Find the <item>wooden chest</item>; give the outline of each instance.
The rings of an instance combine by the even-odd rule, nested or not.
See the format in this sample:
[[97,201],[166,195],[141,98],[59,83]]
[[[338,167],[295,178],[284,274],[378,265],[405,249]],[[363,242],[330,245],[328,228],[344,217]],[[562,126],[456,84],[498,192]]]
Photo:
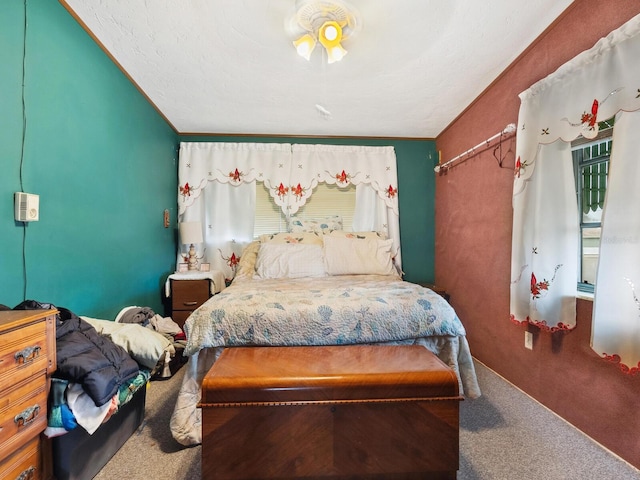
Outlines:
[[456,374],[423,346],[318,346],[314,347],[242,347],[226,349],[203,380],[201,401],[203,425],[202,479],[353,478],[455,478],[459,463],[459,392]]

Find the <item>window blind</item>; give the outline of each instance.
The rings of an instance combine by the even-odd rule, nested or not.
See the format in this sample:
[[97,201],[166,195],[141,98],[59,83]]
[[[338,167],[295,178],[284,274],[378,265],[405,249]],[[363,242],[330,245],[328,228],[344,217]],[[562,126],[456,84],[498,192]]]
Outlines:
[[[295,216],[304,220],[325,217],[331,215],[338,215],[342,217],[344,230],[351,231],[354,211],[355,211],[356,188],[353,184],[345,188],[339,188],[335,185],[329,185],[325,183],[319,183],[311,196]],[[279,206],[275,205],[269,192],[262,182],[256,182],[256,205],[254,237],[261,235],[288,231],[286,219]]]

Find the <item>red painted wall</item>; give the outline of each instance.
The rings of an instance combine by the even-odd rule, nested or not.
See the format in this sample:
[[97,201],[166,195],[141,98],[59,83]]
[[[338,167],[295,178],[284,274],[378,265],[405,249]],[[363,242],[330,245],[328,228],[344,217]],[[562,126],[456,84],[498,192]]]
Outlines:
[[[502,143],[503,164],[501,169],[492,148],[460,163],[445,174],[436,174],[436,281],[451,294],[451,301],[466,327],[472,352],[476,358],[596,440],[640,469],[640,374],[633,377],[622,374],[617,367],[602,360],[590,347],[592,302],[578,299],[577,327],[569,333],[535,333],[533,350],[524,349],[524,328],[509,321],[509,294],[512,217],[511,199],[515,150],[515,136]],[[510,123],[516,123],[520,102],[518,94],[581,52],[592,47],[599,39],[640,13],[640,2],[627,0],[576,0],[566,12],[435,140],[444,162],[501,131]]]

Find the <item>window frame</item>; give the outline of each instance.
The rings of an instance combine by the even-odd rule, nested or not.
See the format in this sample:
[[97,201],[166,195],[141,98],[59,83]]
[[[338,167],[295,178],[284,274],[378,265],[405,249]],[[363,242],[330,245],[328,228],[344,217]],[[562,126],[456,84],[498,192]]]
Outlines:
[[[594,138],[589,139],[582,136],[575,140],[571,144],[571,149],[573,162],[579,225],[579,233],[578,277],[577,288],[578,292],[594,294],[595,290],[595,281],[593,284],[583,281],[584,241],[584,230],[592,228],[602,228],[602,222],[585,222],[583,219],[583,177],[582,173],[583,169],[591,166],[610,162],[612,147],[612,139],[614,118],[600,122],[598,135]],[[602,144],[606,142],[608,145],[605,154],[589,158],[585,160],[574,153],[590,145]],[[598,245],[598,263],[599,259],[600,245]],[[607,167],[607,178],[609,170]]]

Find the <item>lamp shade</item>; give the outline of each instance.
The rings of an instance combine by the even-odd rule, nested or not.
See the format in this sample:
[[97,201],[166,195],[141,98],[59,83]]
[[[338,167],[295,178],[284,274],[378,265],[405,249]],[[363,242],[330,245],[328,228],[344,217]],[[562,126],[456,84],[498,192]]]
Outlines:
[[179,225],[179,230],[181,242],[188,245],[191,244],[203,243],[202,224],[198,221],[191,221],[189,222],[181,222]]

